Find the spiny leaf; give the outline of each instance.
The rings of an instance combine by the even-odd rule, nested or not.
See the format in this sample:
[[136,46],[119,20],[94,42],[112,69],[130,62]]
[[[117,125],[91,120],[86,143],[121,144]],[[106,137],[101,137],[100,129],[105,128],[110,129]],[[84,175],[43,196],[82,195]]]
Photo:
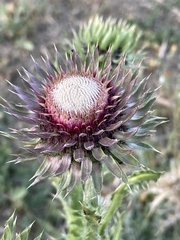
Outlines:
[[16,214],[14,212],[11,216],[6,222],[5,226],[1,240],[12,240],[13,238],[14,233],[15,229],[16,219],[14,215]]
[[[104,216],[103,215],[103,220],[100,227],[100,235],[103,236],[104,236],[106,228],[114,215],[118,210],[121,205],[122,201],[123,198],[125,197],[129,190],[127,184],[123,182],[116,190],[113,194],[112,197],[111,202]],[[128,183],[130,187],[131,187],[135,186],[139,184],[146,183],[152,180],[156,182],[162,173],[160,172],[156,172],[147,168],[143,168],[145,169],[138,172],[137,172],[128,177]]]
[[16,240],[28,240],[29,236],[29,233],[33,224],[33,223],[27,227],[19,234],[18,235],[16,238]]
[[42,236],[43,233],[42,233],[33,240],[41,240]]
[[[16,226],[16,220],[15,213],[13,213],[9,219],[7,221],[4,228],[3,234],[0,240],[14,240],[12,239],[19,240],[28,240],[29,238],[29,233],[33,224],[33,223],[27,227],[20,233],[17,235],[15,230]],[[36,240],[41,240],[42,234],[41,234],[36,238],[34,239]]]

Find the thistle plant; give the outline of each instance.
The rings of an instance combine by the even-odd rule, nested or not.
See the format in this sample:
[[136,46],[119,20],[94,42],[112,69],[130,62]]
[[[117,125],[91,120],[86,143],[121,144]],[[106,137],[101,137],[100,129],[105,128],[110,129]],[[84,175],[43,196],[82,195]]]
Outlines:
[[[119,62],[121,56],[125,54],[128,56],[126,60],[130,62],[139,56],[143,49],[143,45],[139,41],[142,36],[142,32],[135,24],[131,24],[126,21],[122,19],[118,20],[110,17],[104,20],[102,16],[96,16],[91,18],[87,23],[83,23],[79,28],[79,31],[77,32],[73,29],[73,42],[75,46],[78,53],[84,58],[88,47],[93,52],[94,47],[98,45],[99,53],[99,61],[103,61],[105,55],[109,48],[111,48],[112,60],[115,65]],[[72,48],[72,43],[68,42],[68,43]]]
[[[44,62],[46,67],[45,71],[37,62],[33,61],[40,77],[36,77],[24,69],[24,71],[28,78],[21,75],[22,81],[28,85],[25,90],[10,83],[13,93],[23,100],[24,104],[15,104],[5,100],[4,107],[8,113],[22,121],[32,125],[34,127],[17,130],[12,128],[10,135],[24,142],[23,146],[27,152],[25,157],[35,158],[39,159],[40,155],[44,159],[42,164],[34,176],[34,183],[48,176],[55,176],[63,174],[66,180],[62,189],[66,188],[68,192],[80,181],[85,182],[91,176],[93,180],[94,186],[98,193],[101,191],[103,179],[101,169],[103,164],[117,177],[122,179],[127,182],[126,177],[122,169],[121,164],[130,164],[140,167],[144,167],[133,155],[134,149],[143,149],[148,150],[154,148],[144,142],[153,129],[159,122],[159,117],[152,116],[151,107],[155,99],[153,95],[154,91],[146,88],[148,77],[139,81],[137,73],[125,68],[125,58],[122,58],[117,67],[112,72],[111,59],[111,54],[107,54],[104,69],[99,70],[98,65],[98,53],[97,48],[93,54],[88,53],[86,60],[82,62],[75,49],[70,59],[64,60],[56,48],[56,53],[58,65],[56,68],[47,58]],[[23,160],[18,157],[15,162]]]
[[[121,25],[109,19],[106,23],[109,33],[104,41],[105,35],[97,36],[100,40],[91,46],[87,47],[85,52],[80,53],[81,47],[75,40],[75,46],[72,52],[63,56],[55,46],[56,60],[52,62],[49,57],[43,58],[43,67],[33,59],[36,75],[23,68],[24,73],[20,73],[21,85],[17,86],[9,82],[11,93],[17,96],[20,102],[14,103],[4,99],[2,105],[6,112],[29,126],[22,129],[11,129],[10,133],[0,132],[5,136],[22,142],[23,153],[18,155],[13,162],[17,163],[28,160],[39,160],[43,162],[32,178],[31,186],[48,177],[57,190],[56,198],[60,200],[67,214],[67,222],[71,223],[68,229],[68,239],[112,239],[106,233],[110,231],[109,225],[113,219],[120,225],[122,216],[114,217],[118,210],[123,198],[130,188],[136,184],[140,185],[151,180],[157,180],[160,175],[148,169],[136,158],[134,153],[137,149],[144,150],[157,150],[146,142],[149,135],[154,132],[154,128],[160,124],[162,119],[154,115],[151,108],[155,100],[154,91],[147,87],[149,76],[142,79],[138,75],[140,64],[136,68],[126,64],[127,58],[118,53],[118,60],[114,66],[114,52],[120,50],[118,43],[123,42],[116,35]],[[105,210],[98,200],[103,186],[104,170],[108,171],[115,177],[123,181],[113,194],[108,208]],[[82,184],[81,199],[77,199],[77,193],[71,202],[81,201],[81,211],[77,213],[73,207],[69,207],[63,197],[75,190]],[[130,165],[140,169],[140,173],[135,173],[131,176],[127,176],[123,169],[124,164]],[[115,240],[120,238],[120,234],[115,227],[111,229],[111,233]],[[122,51],[132,50],[135,46],[133,41]],[[134,32],[133,28],[124,35],[124,40]],[[87,31],[92,32],[91,23]],[[101,47],[104,51],[103,56],[103,61],[101,61],[102,54]],[[102,19],[97,18],[96,22]],[[112,39],[110,37],[113,30]],[[93,26],[94,33],[96,32]],[[110,50],[106,51],[111,46]]]

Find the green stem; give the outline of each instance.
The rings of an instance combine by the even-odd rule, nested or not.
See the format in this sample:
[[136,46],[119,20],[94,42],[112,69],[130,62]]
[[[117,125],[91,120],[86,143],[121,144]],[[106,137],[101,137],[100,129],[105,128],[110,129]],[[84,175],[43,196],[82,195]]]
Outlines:
[[124,214],[124,212],[122,212],[118,219],[118,222],[117,220],[116,225],[113,232],[112,240],[120,240],[121,238],[120,239],[122,228],[122,221]]

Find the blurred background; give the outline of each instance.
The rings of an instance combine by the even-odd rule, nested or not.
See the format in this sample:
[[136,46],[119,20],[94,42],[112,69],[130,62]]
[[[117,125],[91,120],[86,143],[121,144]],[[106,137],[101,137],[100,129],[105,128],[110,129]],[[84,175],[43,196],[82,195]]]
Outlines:
[[[165,172],[157,183],[152,183],[145,189],[135,189],[134,193],[126,198],[122,210],[128,206],[123,222],[122,238],[130,240],[148,240],[152,239],[163,240],[176,240],[180,239],[180,135],[180,0],[96,0],[92,1],[86,0],[33,0],[29,1],[23,0],[6,1],[0,0],[0,96],[13,101],[8,89],[7,79],[14,84],[18,84],[19,78],[17,69],[21,71],[23,66],[31,72],[34,70],[30,54],[41,63],[41,57],[47,53],[52,57],[54,52],[53,45],[54,43],[61,52],[65,43],[65,38],[72,39],[72,29],[78,29],[81,24],[97,14],[106,18],[110,17],[118,19],[124,19],[131,23],[136,24],[143,32],[140,42],[145,46],[145,54],[143,66],[143,76],[152,73],[148,84],[154,88],[161,86],[157,93],[158,97],[155,104],[156,115],[168,118],[169,122],[158,127],[156,132],[149,140],[162,154],[150,152],[136,153],[145,165],[155,170]],[[59,231],[64,231],[65,221],[63,217],[63,209],[58,201],[52,201],[51,193],[54,191],[48,179],[27,190],[30,180],[40,163],[34,161],[17,164],[17,165],[6,163],[14,158],[10,154],[20,152],[18,142],[8,140],[1,136],[0,141],[0,236],[1,236],[5,222],[15,209],[18,217],[18,229],[21,230],[35,220],[32,233],[31,239],[44,229],[48,236],[44,233],[44,239],[59,239]],[[7,115],[0,107],[0,131],[8,131],[8,128],[22,127],[22,123]]]

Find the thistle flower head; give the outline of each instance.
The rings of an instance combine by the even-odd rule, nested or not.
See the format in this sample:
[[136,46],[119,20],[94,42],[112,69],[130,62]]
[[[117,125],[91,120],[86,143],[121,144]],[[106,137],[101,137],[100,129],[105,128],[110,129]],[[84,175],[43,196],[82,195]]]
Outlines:
[[78,32],[72,31],[74,36],[73,41],[78,53],[83,57],[87,50],[87,45],[92,52],[94,48],[97,45],[100,53],[99,58],[100,62],[102,62],[107,51],[111,47],[112,59],[114,64],[118,64],[121,55],[127,54],[131,62],[134,58],[140,54],[143,48],[142,45],[138,44],[139,40],[142,35],[142,31],[134,24],[130,24],[125,20],[120,19],[119,21],[110,17],[104,20],[102,16],[96,16],[91,18],[87,23],[83,23],[80,27]]
[[[148,78],[139,81],[137,74],[125,66],[125,58],[122,58],[116,68],[112,70],[111,59],[111,54],[107,53],[104,68],[100,71],[98,67],[98,52],[97,48],[93,53],[87,53],[86,59],[82,61],[74,50],[69,58],[63,58],[56,48],[57,63],[56,67],[50,62],[48,56],[44,63],[45,67],[42,68],[35,60],[34,63],[39,77],[36,77],[24,69],[27,78],[21,75],[23,83],[27,85],[25,90],[11,83],[13,91],[25,104],[16,104],[5,101],[4,107],[8,113],[22,121],[32,125],[32,127],[18,130],[13,129],[11,135],[22,141],[27,153],[26,158],[38,158],[42,156],[43,160],[42,164],[34,176],[34,184],[45,177],[61,175],[61,190],[66,188],[69,192],[79,181],[85,182],[91,176],[97,193],[101,190],[102,184],[102,174],[101,169],[103,163],[116,177],[126,179],[120,164],[125,163],[137,166],[142,166],[139,162],[133,155],[133,150],[137,148],[142,149],[152,149],[152,147],[144,143],[144,141],[154,127],[159,124],[159,118],[152,116],[151,107],[155,99],[153,96],[154,91],[146,88]],[[21,160],[17,157],[17,162]]]

